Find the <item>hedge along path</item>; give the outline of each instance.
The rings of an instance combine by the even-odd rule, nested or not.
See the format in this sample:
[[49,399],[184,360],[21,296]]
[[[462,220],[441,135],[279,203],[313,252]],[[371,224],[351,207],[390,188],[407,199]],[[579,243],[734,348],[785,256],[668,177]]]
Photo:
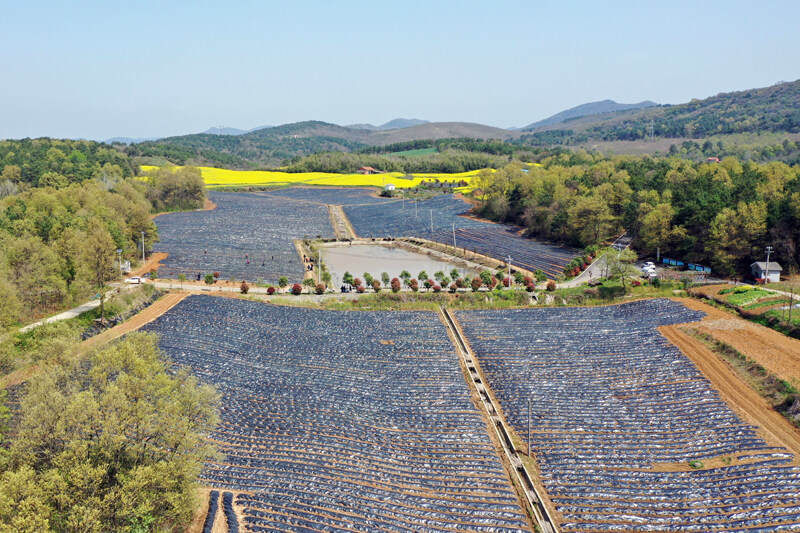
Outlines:
[[169,292],[163,297],[141,312],[128,320],[100,334],[90,338],[82,343],[80,349],[84,352],[123,336],[129,332],[134,331],[151,322],[171,309],[187,297],[191,293],[180,291],[178,292]]
[[[783,446],[795,455],[791,465],[800,467],[800,431],[769,405],[766,400],[735,375],[725,362],[699,340],[684,332],[682,328],[688,325],[715,336],[720,331],[732,331],[708,329],[708,323],[714,324],[721,320],[748,323],[742,319],[734,318],[729,314],[695,300],[674,298],[690,308],[708,313],[706,317],[698,323],[680,324],[658,327],[659,331],[693,361],[703,375],[707,377],[726,403],[747,422],[757,427],[756,433],[767,442],[776,446]],[[742,351],[736,343],[748,334],[746,330],[721,340]],[[777,335],[782,334],[769,330]]]
[[800,340],[789,337],[779,332],[744,319],[693,299],[680,299],[688,307],[706,312],[708,316],[693,327],[717,339],[732,346],[750,359],[755,361],[771,373],[792,384],[796,388],[800,388]]

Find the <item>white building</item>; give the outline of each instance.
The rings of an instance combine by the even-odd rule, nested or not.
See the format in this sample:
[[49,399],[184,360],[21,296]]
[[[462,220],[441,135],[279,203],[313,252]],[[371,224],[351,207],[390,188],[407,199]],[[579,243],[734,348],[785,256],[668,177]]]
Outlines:
[[396,188],[394,184],[390,183],[384,186],[384,189],[388,191],[394,191]]
[[751,271],[754,277],[759,280],[763,279],[765,283],[774,282],[779,282],[782,269],[778,263],[770,261],[768,268],[766,262],[755,262],[751,264]]

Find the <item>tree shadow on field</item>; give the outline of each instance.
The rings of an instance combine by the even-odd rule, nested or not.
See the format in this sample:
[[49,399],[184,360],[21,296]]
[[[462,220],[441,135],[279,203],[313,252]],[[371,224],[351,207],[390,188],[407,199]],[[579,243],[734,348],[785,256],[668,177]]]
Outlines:
[[621,286],[601,286],[597,288],[600,297],[605,300],[610,300],[624,295],[625,293]]

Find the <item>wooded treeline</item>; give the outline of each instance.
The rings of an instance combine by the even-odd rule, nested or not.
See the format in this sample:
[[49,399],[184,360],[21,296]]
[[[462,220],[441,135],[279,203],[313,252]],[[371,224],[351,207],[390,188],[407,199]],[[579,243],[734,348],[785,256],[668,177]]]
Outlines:
[[[368,166],[388,172],[419,173],[459,173],[488,168],[501,168],[513,160],[528,162],[535,162],[564,150],[559,148],[553,149],[537,148],[494,140],[464,139],[416,140],[382,146],[367,147],[355,152],[328,152],[316,153],[293,160],[284,170],[291,172],[312,172],[353,173],[363,166]],[[412,150],[436,149],[434,153],[420,155],[404,153]]]
[[92,179],[103,181],[115,181],[133,176],[135,172],[134,166],[126,155],[111,146],[90,141],[81,141],[41,138],[39,139],[7,140],[0,141],[0,197],[20,191],[30,187],[42,187],[49,186],[58,188]]
[[0,328],[83,301],[107,281],[120,278],[117,249],[121,249],[122,258],[135,260],[141,256],[141,232],[145,233],[145,246],[148,250],[158,238],[157,227],[150,218],[154,211],[198,208],[203,206],[205,192],[199,169],[188,167],[175,172],[167,170],[157,172],[149,179],[127,178],[114,182],[98,177],[58,188],[51,186],[31,188],[23,192],[0,199]]
[[744,163],[733,157],[724,158],[721,163],[696,163],[684,159],[622,156],[610,158],[578,151],[543,159],[541,167],[532,166],[524,171],[521,165],[513,163],[498,171],[481,172],[478,179],[481,215],[491,219],[523,225],[531,236],[582,246],[600,243],[626,229],[635,236],[634,246],[646,255],[655,255],[658,248],[663,254],[693,262],[711,265],[721,276],[748,273],[750,262],[764,260],[763,248],[770,244],[776,251],[772,258],[783,263],[785,268],[800,263],[800,167],[775,162],[766,164]]

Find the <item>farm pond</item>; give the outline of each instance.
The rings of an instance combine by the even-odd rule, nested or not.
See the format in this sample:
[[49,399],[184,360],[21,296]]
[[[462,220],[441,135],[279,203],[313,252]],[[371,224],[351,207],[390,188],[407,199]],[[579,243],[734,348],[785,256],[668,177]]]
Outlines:
[[347,246],[325,246],[321,248],[321,259],[326,265],[332,276],[335,283],[340,283],[343,278],[345,272],[350,272],[353,276],[360,277],[366,271],[378,279],[383,272],[387,272],[391,278],[398,277],[403,270],[407,270],[416,278],[421,271],[425,270],[431,279],[438,270],[444,271],[449,277],[452,269],[456,268],[460,272],[460,276],[476,274],[475,270],[431,256],[411,251],[395,246],[380,244],[355,244]]

